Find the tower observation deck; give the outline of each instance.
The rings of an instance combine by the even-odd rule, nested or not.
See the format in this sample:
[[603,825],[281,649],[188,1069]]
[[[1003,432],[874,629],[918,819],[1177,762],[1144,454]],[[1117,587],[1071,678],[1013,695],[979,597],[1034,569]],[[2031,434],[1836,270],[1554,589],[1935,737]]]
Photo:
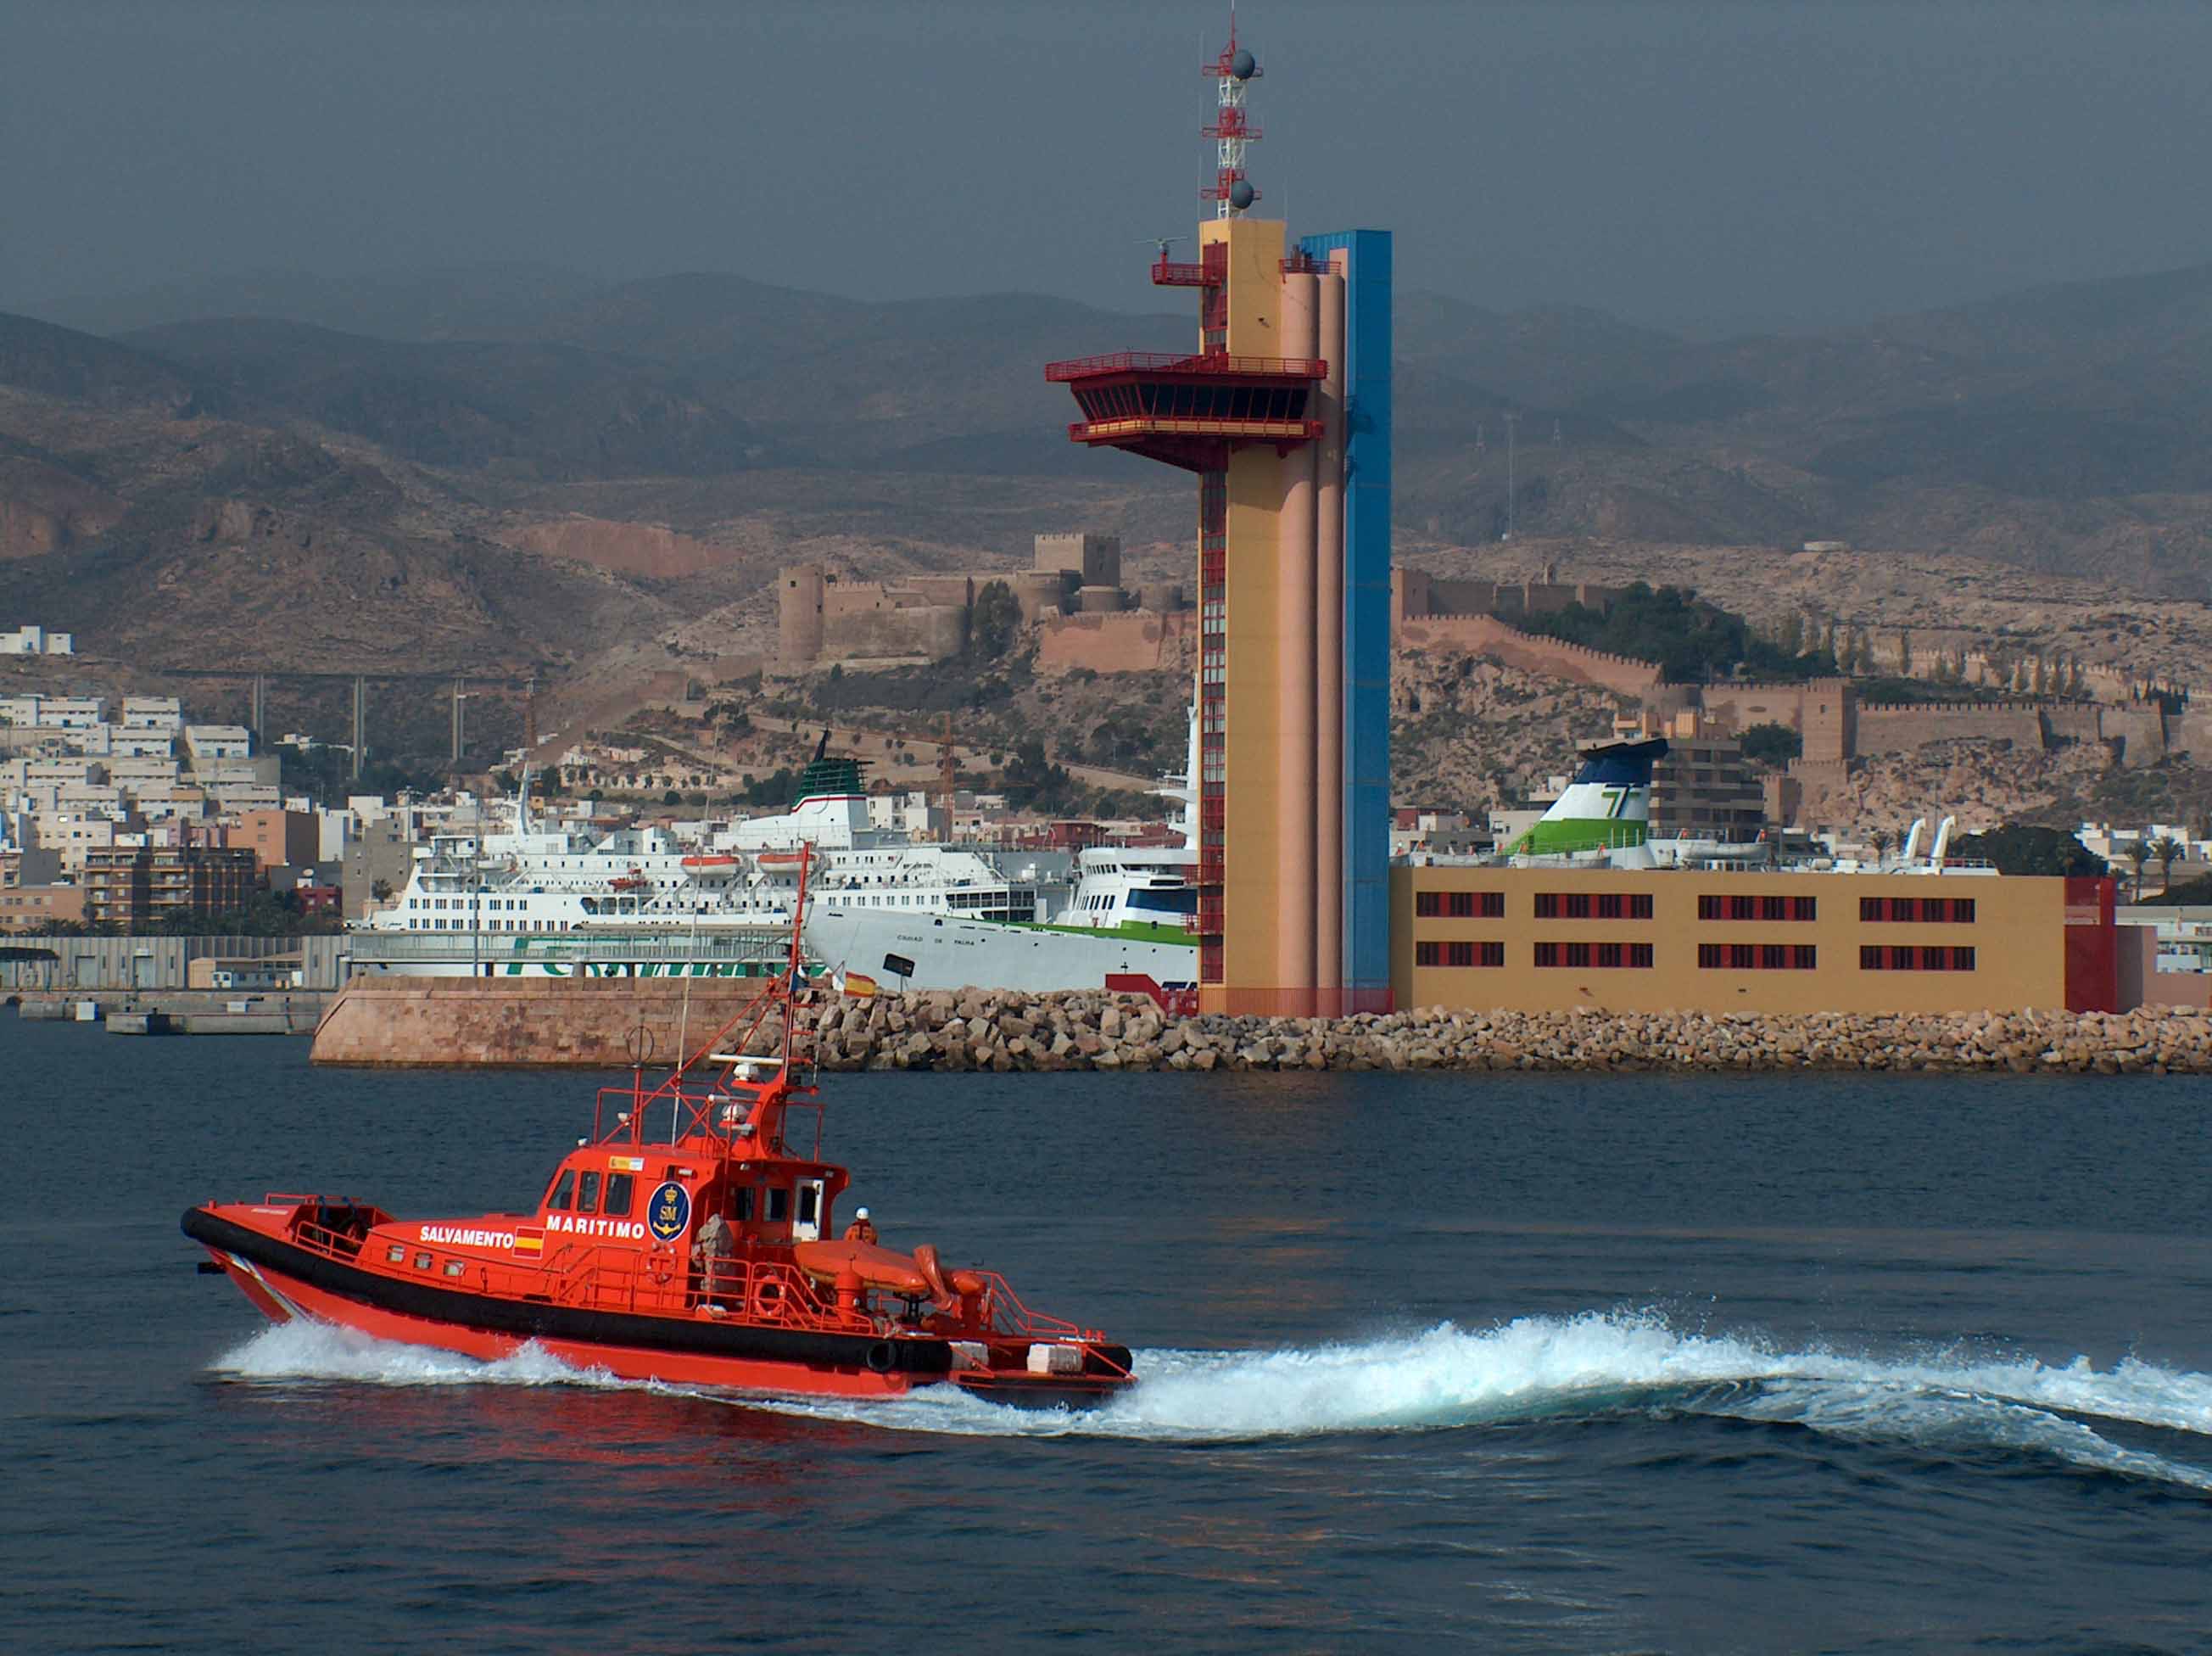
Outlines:
[[1390,236],[1362,229],[1288,241],[1285,224],[1250,216],[1260,196],[1244,171],[1249,145],[1260,137],[1244,102],[1260,65],[1236,40],[1233,19],[1228,46],[1202,68],[1217,83],[1216,175],[1201,194],[1212,213],[1198,224],[1199,259],[1176,262],[1163,248],[1150,271],[1155,284],[1199,290],[1198,350],[1189,354],[1129,352],[1051,362],[1046,379],[1069,386],[1082,417],[1067,428],[1072,442],[1134,453],[1198,474],[1200,618],[1198,910],[1200,1006],[1236,1014],[1326,1015],[1389,1008],[1388,831],[1390,423]]

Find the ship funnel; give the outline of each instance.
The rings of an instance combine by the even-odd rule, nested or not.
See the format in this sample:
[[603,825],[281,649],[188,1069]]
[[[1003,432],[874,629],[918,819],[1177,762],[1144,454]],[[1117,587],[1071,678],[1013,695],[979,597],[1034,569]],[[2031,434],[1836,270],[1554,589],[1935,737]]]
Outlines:
[[1927,825],[1926,818],[1915,819],[1899,855],[1900,861],[1908,865],[1918,859],[1919,849],[1926,831]]
[[1537,823],[1509,849],[1513,855],[1553,855],[1642,847],[1648,837],[1652,766],[1670,750],[1664,738],[1598,743],[1582,750],[1582,764],[1568,786]]
[[1939,824],[1930,856],[1931,866],[1939,871],[1944,867],[1948,845],[1956,825],[1955,815],[1946,815]]

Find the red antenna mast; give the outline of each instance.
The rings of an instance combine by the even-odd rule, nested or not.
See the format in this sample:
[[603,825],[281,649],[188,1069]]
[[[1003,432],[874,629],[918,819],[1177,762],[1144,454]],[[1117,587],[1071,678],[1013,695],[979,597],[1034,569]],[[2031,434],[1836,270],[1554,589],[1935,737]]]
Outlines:
[[1235,8],[1231,6],[1228,44],[1215,59],[1201,67],[1201,72],[1217,80],[1217,114],[1213,124],[1201,130],[1203,136],[1214,140],[1217,147],[1216,182],[1200,191],[1201,198],[1216,202],[1216,217],[1227,218],[1240,214],[1260,199],[1260,193],[1248,180],[1243,165],[1248,144],[1261,137],[1260,128],[1249,123],[1244,106],[1249,82],[1264,74],[1250,52],[1237,46]]

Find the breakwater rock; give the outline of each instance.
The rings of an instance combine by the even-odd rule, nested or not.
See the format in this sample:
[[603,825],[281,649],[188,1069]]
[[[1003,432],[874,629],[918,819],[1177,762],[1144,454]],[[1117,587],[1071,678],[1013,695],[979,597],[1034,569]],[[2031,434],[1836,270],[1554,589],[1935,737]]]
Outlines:
[[806,1008],[817,1060],[825,1070],[921,1069],[956,1071],[1151,1070],[1762,1071],[1849,1070],[2023,1073],[2212,1073],[2212,1016],[2203,1011],[2155,1007],[2121,1014],[2031,1012],[1960,1014],[1747,1014],[1480,1012],[1431,1008],[1337,1020],[1168,1015],[1146,998],[1076,992],[1046,995],[971,991],[910,993]]
[[[848,1000],[817,987],[799,1010],[803,1039],[823,1069],[973,1071],[1452,1070],[1455,1071],[1853,1070],[2041,1073],[2212,1073],[2212,1014],[2155,1007],[2123,1014],[2027,1012],[1961,1014],[1820,1015],[1489,1012],[1425,1008],[1338,1020],[1167,1015],[1147,998],[1094,992],[915,991]],[[648,1066],[665,1067],[741,1012],[758,991],[757,981],[700,980],[689,990],[668,980],[356,978],[341,992],[316,1031],[315,1062],[385,1066],[625,1067],[641,1053]]]

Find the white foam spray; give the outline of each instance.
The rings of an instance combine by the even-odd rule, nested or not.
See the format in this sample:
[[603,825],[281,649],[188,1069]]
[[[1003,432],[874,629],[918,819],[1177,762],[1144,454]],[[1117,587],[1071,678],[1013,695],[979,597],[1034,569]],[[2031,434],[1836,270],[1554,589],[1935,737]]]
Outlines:
[[[2212,1376],[2129,1360],[2103,1370],[2078,1357],[2063,1365],[1943,1354],[1890,1358],[1777,1347],[1752,1336],[1680,1333],[1653,1312],[1593,1312],[1571,1318],[1522,1317],[1480,1330],[1445,1324],[1409,1336],[1269,1351],[1144,1351],[1135,1355],[1139,1386],[1100,1410],[1027,1412],[986,1403],[945,1385],[888,1402],[689,1393],[786,1414],[871,1423],[885,1428],[989,1436],[1073,1435],[1184,1443],[1284,1440],[1334,1434],[1445,1429],[1634,1412],[1654,1416],[1711,1416],[1796,1424],[1835,1438],[1913,1444],[1948,1452],[1974,1449],[2039,1452],[2076,1464],[2212,1489],[2212,1470],[2118,1445],[2089,1422],[2147,1427],[2201,1439],[2212,1458]],[[333,1379],[394,1385],[484,1384],[623,1385],[605,1374],[575,1370],[532,1346],[492,1365],[307,1324],[269,1329],[223,1358],[217,1370],[253,1380]]]

